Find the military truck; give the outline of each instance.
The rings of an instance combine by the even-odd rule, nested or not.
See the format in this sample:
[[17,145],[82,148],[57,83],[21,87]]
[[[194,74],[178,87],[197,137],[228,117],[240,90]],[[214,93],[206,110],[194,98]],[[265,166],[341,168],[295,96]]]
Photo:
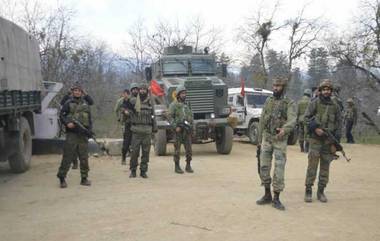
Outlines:
[[222,79],[216,75],[220,72],[222,77],[226,77],[226,65],[217,65],[214,55],[208,54],[207,48],[203,53],[194,53],[192,46],[183,46],[182,48],[174,47],[166,47],[164,53],[151,67],[146,68],[146,76],[148,81],[152,81],[152,76],[159,83],[165,94],[162,98],[156,98],[154,102],[154,110],[158,131],[154,136],[154,150],[157,155],[165,155],[167,143],[172,142],[174,135],[173,128],[169,122],[167,117],[167,113],[169,105],[172,101],[176,101],[176,88],[180,85],[184,85],[187,91],[187,101],[193,113],[193,117],[194,121],[192,131],[193,143],[204,143],[215,142],[217,152],[221,154],[230,154],[233,142],[233,132],[228,119],[231,109],[227,102],[228,90],[226,85]]
[[[29,168],[32,154],[32,139],[38,129],[42,130],[37,136],[43,136],[51,130],[51,127],[57,126],[57,110],[48,108],[49,102],[62,87],[62,84],[58,84],[49,82],[43,83],[42,81],[38,41],[20,27],[13,23],[5,19],[0,17],[0,161],[8,161],[12,171],[16,173],[20,173],[25,171]],[[55,90],[49,94],[46,88]],[[46,110],[47,114],[41,113]]]

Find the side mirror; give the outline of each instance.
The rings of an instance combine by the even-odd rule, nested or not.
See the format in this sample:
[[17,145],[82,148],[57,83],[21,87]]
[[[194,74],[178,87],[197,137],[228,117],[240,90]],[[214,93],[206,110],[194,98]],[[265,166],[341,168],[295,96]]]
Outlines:
[[149,82],[152,80],[152,68],[150,67],[146,67],[145,70],[145,77],[148,83]]
[[222,64],[221,68],[222,66],[222,77],[227,77],[227,64]]

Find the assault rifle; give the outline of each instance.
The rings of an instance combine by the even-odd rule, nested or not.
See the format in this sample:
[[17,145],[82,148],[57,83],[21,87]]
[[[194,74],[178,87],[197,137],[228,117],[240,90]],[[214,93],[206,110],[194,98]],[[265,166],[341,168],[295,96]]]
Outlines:
[[260,173],[260,161],[261,149],[261,145],[257,145],[256,158],[257,156],[257,165],[258,173],[260,176],[261,171]]
[[[339,142],[336,138],[329,130],[322,128],[321,128],[324,132],[325,137],[330,141],[335,148],[337,152],[341,152],[343,156],[346,160],[348,162],[352,159],[347,157],[342,145]],[[335,158],[339,158],[339,156],[335,154],[334,153]]]
[[182,130],[183,128],[186,132],[190,133],[192,132],[192,128],[190,123],[186,120],[185,120],[182,122],[177,124],[177,126],[181,128]]
[[107,153],[108,153],[108,149],[106,149],[103,143],[101,143],[98,141],[97,140],[94,132],[85,127],[81,122],[75,119],[72,119],[71,122],[74,123],[75,127],[76,130],[80,133],[86,136],[87,138],[92,139],[93,139],[95,143],[99,146],[101,150],[106,152]]

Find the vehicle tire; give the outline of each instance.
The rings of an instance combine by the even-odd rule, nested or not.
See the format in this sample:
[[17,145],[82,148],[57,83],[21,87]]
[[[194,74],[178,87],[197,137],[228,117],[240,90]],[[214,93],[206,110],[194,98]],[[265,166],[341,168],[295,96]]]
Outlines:
[[248,136],[251,143],[252,144],[257,145],[258,143],[258,122],[251,122],[248,128],[247,132],[247,136]]
[[9,156],[9,164],[13,173],[20,173],[24,172],[29,169],[31,160],[32,152],[32,136],[31,129],[28,122],[26,118],[22,117],[20,119],[20,131],[18,132],[12,137],[15,144],[14,146],[15,150],[11,156]]
[[296,128],[294,128],[293,131],[291,131],[288,137],[288,139],[287,144],[290,145],[295,145],[297,143],[298,137],[298,129]]
[[166,155],[166,149],[167,141],[166,130],[164,129],[159,129],[154,135],[154,148],[155,154],[159,156],[163,156]]
[[231,150],[232,150],[233,140],[233,131],[232,127],[228,126],[224,126],[226,127],[222,127],[216,128],[216,140],[215,140],[217,152],[220,154],[230,154]]

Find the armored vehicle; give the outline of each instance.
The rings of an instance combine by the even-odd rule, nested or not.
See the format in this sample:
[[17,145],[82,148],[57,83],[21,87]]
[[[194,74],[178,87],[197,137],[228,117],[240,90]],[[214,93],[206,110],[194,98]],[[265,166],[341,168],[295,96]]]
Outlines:
[[192,110],[194,121],[192,131],[193,143],[202,143],[215,142],[217,152],[221,154],[229,154],[232,148],[233,130],[229,123],[229,117],[231,109],[227,102],[228,90],[226,85],[222,79],[217,76],[217,72],[221,72],[222,77],[226,77],[226,65],[217,66],[214,56],[209,54],[207,50],[203,53],[194,53],[192,47],[185,46],[181,48],[175,47],[167,47],[163,55],[150,67],[146,68],[146,76],[148,81],[152,80],[152,76],[160,85],[164,92],[164,96],[155,99],[154,110],[158,131],[154,137],[154,150],[157,155],[166,155],[166,144],[172,141],[174,136],[173,128],[169,122],[167,116],[168,107],[171,102],[176,100],[176,87],[180,85],[184,85],[187,91],[187,96],[186,100]]
[[[26,171],[29,168],[32,154],[32,137],[43,137],[47,130],[51,130],[51,126],[57,126],[57,110],[48,108],[49,103],[63,85],[50,82],[43,83],[42,81],[38,41],[20,27],[13,23],[5,19],[0,17],[0,161],[6,161],[8,160],[12,171],[18,173]],[[55,90],[49,93],[49,89]],[[52,138],[55,134],[48,136]]]

